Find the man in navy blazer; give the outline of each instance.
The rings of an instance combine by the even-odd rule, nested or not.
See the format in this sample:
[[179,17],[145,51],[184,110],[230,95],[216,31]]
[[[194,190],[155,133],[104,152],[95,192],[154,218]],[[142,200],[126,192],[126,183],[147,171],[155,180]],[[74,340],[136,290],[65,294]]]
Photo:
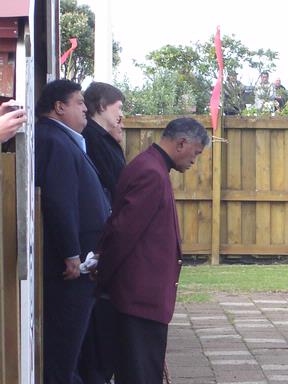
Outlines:
[[45,85],[36,107],[37,123],[35,128],[36,170],[36,185],[40,187],[44,226],[44,384],[77,384],[82,382],[77,372],[77,365],[83,339],[95,300],[95,284],[90,280],[88,275],[80,275],[79,266],[89,252],[97,250],[98,241],[110,211],[110,205],[98,177],[97,170],[85,152],[85,141],[81,134],[86,124],[86,109],[80,85],[68,80],[57,80]]
[[168,324],[173,316],[179,275],[182,262],[179,229],[174,197],[168,172],[173,168],[180,172],[184,172],[191,167],[197,157],[210,141],[207,131],[199,122],[190,118],[179,118],[170,122],[165,129],[159,145],[154,144],[129,163],[120,176],[111,216],[108,220],[101,243],[99,264],[96,272],[100,296],[109,298],[116,310],[117,318],[117,351],[115,384],[163,384],[163,370],[166,348]]

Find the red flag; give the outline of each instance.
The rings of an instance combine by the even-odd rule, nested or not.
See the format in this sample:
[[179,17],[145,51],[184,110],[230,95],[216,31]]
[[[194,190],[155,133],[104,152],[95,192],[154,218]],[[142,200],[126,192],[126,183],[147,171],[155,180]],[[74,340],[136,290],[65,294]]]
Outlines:
[[218,25],[214,41],[218,66],[218,77],[211,96],[210,103],[211,121],[213,130],[216,130],[217,126],[218,115],[219,109],[220,99],[222,86],[223,72],[223,67],[224,69],[222,50],[220,35],[220,28]]
[[71,46],[61,57],[61,65],[64,64],[67,59],[77,47],[77,38],[72,38],[68,40],[71,42]]

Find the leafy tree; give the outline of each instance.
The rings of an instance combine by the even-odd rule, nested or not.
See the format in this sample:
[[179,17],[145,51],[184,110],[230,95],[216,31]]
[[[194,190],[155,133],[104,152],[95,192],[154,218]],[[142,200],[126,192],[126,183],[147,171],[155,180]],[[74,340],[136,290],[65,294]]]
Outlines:
[[[93,76],[94,70],[94,42],[95,16],[89,6],[85,5],[77,6],[77,0],[61,0],[60,5],[60,16],[61,38],[61,52],[62,54],[70,48],[70,39],[74,37],[77,38],[78,45],[71,55],[62,66],[65,78],[69,78],[77,82],[82,82],[87,76]],[[121,48],[119,43],[113,40],[113,45],[111,48],[113,51],[113,66],[116,67],[120,62],[120,54]]]
[[[224,77],[229,72],[234,71],[238,72],[244,68],[250,68],[250,70],[255,70],[255,72],[258,76],[264,69],[270,72],[276,68],[275,60],[279,60],[278,53],[269,49],[265,50],[261,48],[257,50],[251,50],[246,46],[232,34],[232,36],[224,35],[222,39],[222,48],[224,64]],[[218,70],[217,63],[215,57],[214,37],[212,35],[209,40],[203,44],[198,44],[199,54],[202,59],[201,67],[203,75],[216,79]]]
[[[181,101],[186,100],[193,101],[196,108],[197,113],[203,113],[207,112],[213,83],[217,77],[218,69],[214,44],[214,35],[207,42],[201,43],[198,41],[190,46],[177,46],[167,45],[157,50],[151,52],[146,56],[147,62],[143,64],[135,62],[135,66],[139,67],[142,71],[146,80],[142,88],[129,89],[130,95],[133,99],[134,110],[130,105],[129,113],[139,113],[154,114],[156,109],[156,113],[164,113],[163,111],[167,109],[171,110],[171,104],[168,100],[173,100],[173,105],[172,110],[176,113],[189,111],[188,106],[184,104],[181,109]],[[228,36],[224,35],[222,39],[222,47],[224,63],[224,77],[231,70],[237,71],[247,67],[255,71],[259,74],[264,69],[271,71],[276,67],[275,60],[278,60],[278,53],[270,50],[259,49],[257,50],[251,50],[233,36]],[[157,102],[157,97],[159,97],[159,89],[167,102],[164,109],[163,104]],[[127,93],[127,81],[122,90]],[[170,95],[172,87],[173,93]],[[150,95],[148,100],[148,90]],[[129,98],[128,93],[125,97]],[[121,88],[121,84],[117,85]]]
[[78,44],[77,48],[73,52],[73,53],[66,61],[62,67],[64,73],[64,77],[81,83],[85,77],[93,75],[94,69],[94,28],[95,24],[94,15],[88,6],[85,5],[77,6],[77,0],[62,0],[60,4],[60,9],[61,13],[60,17],[61,35],[61,52],[62,54],[70,48],[70,43],[69,39],[73,37],[77,38]]
[[125,112],[127,115],[136,114],[142,114],[146,115],[153,114],[159,114],[163,115],[170,114],[175,114],[192,113],[191,109],[195,104],[195,95],[184,81],[181,84],[181,93],[179,90],[177,75],[164,70],[152,76],[151,80],[147,80],[141,88],[137,87],[131,89],[129,82],[127,79],[122,83],[116,84],[122,91],[125,95],[126,99],[125,106]]
[[[202,74],[201,69],[201,57],[195,48],[181,45],[175,46],[167,45],[158,50],[150,52],[147,56],[148,64],[141,64],[135,63],[135,65],[141,68],[148,80],[153,81],[153,76],[159,78],[158,73],[165,71],[166,77],[169,72],[172,76],[176,95],[175,106],[175,113],[179,113],[180,106],[179,104],[180,100],[188,100],[193,93],[193,106],[195,106],[198,112],[203,113],[209,101],[211,88],[211,81],[207,80]],[[192,107],[184,106],[181,112],[188,112]]]

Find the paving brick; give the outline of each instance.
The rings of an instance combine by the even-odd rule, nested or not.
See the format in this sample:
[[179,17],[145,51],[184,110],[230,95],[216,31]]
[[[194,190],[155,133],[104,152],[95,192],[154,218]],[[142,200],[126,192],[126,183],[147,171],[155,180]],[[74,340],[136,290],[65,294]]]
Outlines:
[[168,332],[167,359],[170,373],[174,384],[271,384],[288,383],[288,301],[285,294],[266,294],[260,293],[245,295],[227,295],[222,293],[216,295],[211,303],[200,304],[187,304],[177,303],[175,312]]

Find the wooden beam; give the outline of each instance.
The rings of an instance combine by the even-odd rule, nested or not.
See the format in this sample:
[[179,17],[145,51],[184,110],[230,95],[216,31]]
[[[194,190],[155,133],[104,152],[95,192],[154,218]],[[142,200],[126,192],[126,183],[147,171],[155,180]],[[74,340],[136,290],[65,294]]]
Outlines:
[[[125,129],[142,129],[140,128],[147,129],[161,129],[165,128],[170,121],[180,117],[184,117],[184,115],[164,115],[166,116],[157,115],[155,116],[152,115],[148,116],[129,116],[125,118],[124,123]],[[207,128],[211,128],[211,121],[210,116],[206,115],[185,115],[185,117],[190,117],[194,118],[201,123]]]
[[0,383],[5,384],[5,373],[6,375],[5,368],[5,348],[4,350],[5,344],[5,318],[4,313],[5,315],[4,296],[5,292],[4,291],[4,265],[3,242],[3,206],[4,202],[3,195],[3,187],[2,189],[3,181],[3,169],[2,154],[0,151]]
[[227,117],[227,115],[224,119],[226,129],[254,129],[252,130],[259,129],[288,129],[288,121],[287,117],[281,117],[277,116],[277,117],[268,116],[256,117],[245,117],[239,116]]
[[[265,245],[261,246],[256,244],[220,244],[219,251],[219,255],[262,255],[272,256],[283,255],[288,255],[288,250],[287,245],[283,244],[273,245],[269,245],[269,248]],[[194,244],[190,242],[186,242],[182,244],[182,248],[183,254],[200,255],[211,255],[211,244]]]
[[266,246],[268,245],[246,244],[225,244],[227,245],[222,244],[220,248],[220,253],[224,255],[230,255],[228,254],[239,255],[274,255],[288,255],[288,249],[286,244],[280,245],[272,245]]
[[35,263],[34,267],[35,275],[35,383],[39,384],[43,384],[43,241],[42,224],[41,205],[40,200],[41,196],[39,188],[36,188],[35,195]]
[[18,384],[20,379],[19,368],[20,333],[19,318],[19,289],[17,269],[17,233],[16,206],[15,153],[8,154],[2,154],[3,176],[3,181],[2,188],[4,205],[3,206],[3,221],[5,225],[3,228],[3,270],[4,276],[3,280],[4,298],[4,316],[5,338],[4,348],[5,360],[5,375],[4,384]]
[[[288,202],[288,192],[272,191],[266,191],[232,190],[221,190],[221,201],[240,201],[238,202],[254,201],[283,202]],[[179,200],[204,201],[212,201],[212,192],[203,191],[175,190],[175,199],[181,201]]]

